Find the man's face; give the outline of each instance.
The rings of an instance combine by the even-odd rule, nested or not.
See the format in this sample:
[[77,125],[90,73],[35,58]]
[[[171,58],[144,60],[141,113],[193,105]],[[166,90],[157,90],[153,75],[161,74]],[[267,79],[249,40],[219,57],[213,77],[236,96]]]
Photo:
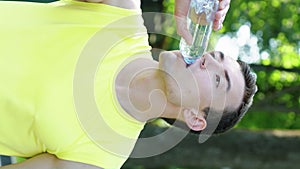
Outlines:
[[180,54],[175,52],[175,54],[170,54],[160,58],[161,59],[160,63],[161,69],[167,72],[169,74],[165,78],[167,93],[169,93],[168,98],[173,103],[184,107],[195,108],[201,110],[207,107],[222,111],[226,107],[237,108],[240,104],[242,100],[244,91],[245,82],[238,63],[230,57],[226,56],[219,52],[214,52],[206,53],[193,64],[187,66]]

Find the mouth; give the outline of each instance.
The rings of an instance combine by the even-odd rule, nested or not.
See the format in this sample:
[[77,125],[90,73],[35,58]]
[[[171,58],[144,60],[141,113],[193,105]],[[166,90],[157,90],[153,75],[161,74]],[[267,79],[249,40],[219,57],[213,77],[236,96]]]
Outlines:
[[186,68],[188,68],[193,64],[189,64],[185,62],[186,64]]
[[190,58],[186,58],[182,56],[181,56],[183,59],[186,65],[186,68],[191,67],[189,66],[193,65],[198,59],[200,63],[200,68],[205,69],[206,65],[205,66],[206,62],[206,58],[209,57],[213,58],[213,59],[217,60],[217,58],[220,58],[222,61],[224,58],[224,54],[221,52],[211,52],[207,53],[200,57],[196,59],[191,58],[190,60]]
[[188,62],[184,61],[186,65],[186,68],[190,68],[189,67],[197,62],[201,63],[200,64],[200,68],[204,69],[205,68],[205,64],[206,60],[205,57],[202,57],[198,58],[192,62],[190,63],[186,63]]
[[[188,68],[199,60],[200,60],[199,63],[200,61],[200,66],[201,68],[205,68],[205,61],[206,59],[204,55],[203,56],[196,59],[191,58],[193,59],[186,58],[182,56],[183,59],[185,64],[186,64],[186,68]],[[211,56],[214,58],[215,58],[215,55]]]

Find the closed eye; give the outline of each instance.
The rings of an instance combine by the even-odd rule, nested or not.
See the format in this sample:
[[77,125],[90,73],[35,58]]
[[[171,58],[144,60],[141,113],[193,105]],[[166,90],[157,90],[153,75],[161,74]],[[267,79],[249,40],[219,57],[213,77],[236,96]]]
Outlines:
[[216,88],[218,88],[220,84],[220,76],[218,75],[216,75]]

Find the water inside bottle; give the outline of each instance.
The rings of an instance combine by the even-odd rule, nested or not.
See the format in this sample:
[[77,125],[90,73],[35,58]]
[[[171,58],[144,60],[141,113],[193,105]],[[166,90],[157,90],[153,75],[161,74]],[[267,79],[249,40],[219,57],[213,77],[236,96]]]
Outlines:
[[193,39],[192,44],[189,45],[183,38],[181,38],[180,43],[180,51],[183,56],[184,60],[187,64],[191,64],[194,63],[197,58],[201,57],[206,50],[211,32],[215,13],[217,10],[218,4],[216,4],[216,1],[212,0],[192,0],[190,6],[189,15],[188,13],[187,22],[189,32],[192,34]]
[[183,56],[184,59],[187,64],[192,64],[197,58],[201,57],[206,50],[209,36],[210,36],[210,32],[209,29],[211,29],[211,25],[203,25],[191,23],[191,26],[195,27],[195,35],[193,39],[193,41],[191,45],[188,45],[186,41],[182,38],[180,42],[180,51]]

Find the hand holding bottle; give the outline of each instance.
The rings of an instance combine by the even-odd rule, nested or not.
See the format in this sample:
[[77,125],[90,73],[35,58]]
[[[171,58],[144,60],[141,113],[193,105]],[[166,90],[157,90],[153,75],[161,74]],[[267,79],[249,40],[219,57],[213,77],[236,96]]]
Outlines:
[[[187,41],[187,43],[191,44],[192,42],[192,36],[187,29],[187,24],[186,19],[189,9],[190,1],[192,0],[175,0],[175,11],[174,11],[176,18],[177,33]],[[223,26],[223,22],[229,9],[231,0],[219,0],[219,7],[217,12],[215,16],[215,19],[213,24],[213,28],[215,31],[220,30]]]

